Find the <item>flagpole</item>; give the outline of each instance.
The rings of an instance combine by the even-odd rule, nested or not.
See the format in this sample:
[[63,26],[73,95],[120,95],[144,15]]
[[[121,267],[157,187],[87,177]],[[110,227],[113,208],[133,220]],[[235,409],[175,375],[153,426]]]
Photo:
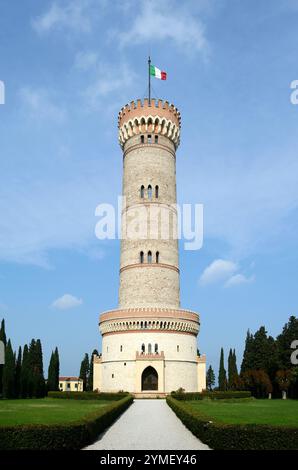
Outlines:
[[151,104],[151,76],[150,72],[151,60],[149,55],[148,62],[148,90],[149,94],[148,92],[149,102],[149,107]]

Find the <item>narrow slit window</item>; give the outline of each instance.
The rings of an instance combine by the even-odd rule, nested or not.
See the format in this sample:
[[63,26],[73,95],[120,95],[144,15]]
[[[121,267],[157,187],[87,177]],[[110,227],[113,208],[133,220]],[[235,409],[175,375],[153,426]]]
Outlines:
[[152,199],[152,187],[150,184],[148,187],[148,199],[152,200],[150,199]]
[[158,345],[156,342],[155,347],[155,352],[157,355],[158,351]]
[[179,352],[179,345],[177,345],[177,352]]
[[148,354],[152,354],[152,345],[150,344],[148,344]]
[[140,194],[140,195],[143,200],[144,196],[145,188],[143,184],[141,187]]
[[144,262],[144,253],[142,250],[140,253],[140,263],[143,264]]
[[159,263],[159,253],[157,250],[156,255],[156,263]]
[[159,188],[157,184],[155,187],[155,198],[158,198],[159,196]]
[[147,259],[148,263],[152,263],[152,252],[150,251],[148,251],[148,254]]
[[159,136],[155,135],[155,144],[158,144],[158,137]]

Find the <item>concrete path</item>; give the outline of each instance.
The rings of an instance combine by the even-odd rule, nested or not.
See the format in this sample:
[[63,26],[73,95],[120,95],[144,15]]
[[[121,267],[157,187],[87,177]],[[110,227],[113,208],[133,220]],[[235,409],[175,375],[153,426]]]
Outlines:
[[102,434],[96,442],[86,448],[88,450],[208,450],[209,448],[193,435],[182,423],[163,399],[139,399],[134,402],[106,432]]

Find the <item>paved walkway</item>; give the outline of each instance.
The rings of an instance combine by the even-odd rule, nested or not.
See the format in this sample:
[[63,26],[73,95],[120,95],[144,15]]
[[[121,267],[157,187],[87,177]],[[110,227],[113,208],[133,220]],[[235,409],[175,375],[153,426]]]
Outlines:
[[208,450],[208,446],[205,445],[190,432],[182,423],[163,399],[139,399],[134,402],[106,432],[102,434],[96,442],[85,449],[90,450]]

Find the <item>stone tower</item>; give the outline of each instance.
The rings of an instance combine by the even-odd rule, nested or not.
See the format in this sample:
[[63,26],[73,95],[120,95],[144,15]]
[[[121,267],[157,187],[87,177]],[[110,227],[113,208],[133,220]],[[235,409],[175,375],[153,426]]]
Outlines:
[[200,323],[198,313],[180,308],[179,262],[178,255],[176,192],[176,152],[180,139],[181,116],[177,108],[167,102],[146,99],[134,101],[122,108],[118,118],[119,142],[123,152],[123,195],[119,298],[119,308],[101,314],[99,323],[102,336],[102,355],[94,358],[94,388],[103,391],[125,390],[133,393],[137,396],[151,393],[166,394],[181,387],[188,391],[199,391],[205,388],[205,357],[197,356],[197,338]]

